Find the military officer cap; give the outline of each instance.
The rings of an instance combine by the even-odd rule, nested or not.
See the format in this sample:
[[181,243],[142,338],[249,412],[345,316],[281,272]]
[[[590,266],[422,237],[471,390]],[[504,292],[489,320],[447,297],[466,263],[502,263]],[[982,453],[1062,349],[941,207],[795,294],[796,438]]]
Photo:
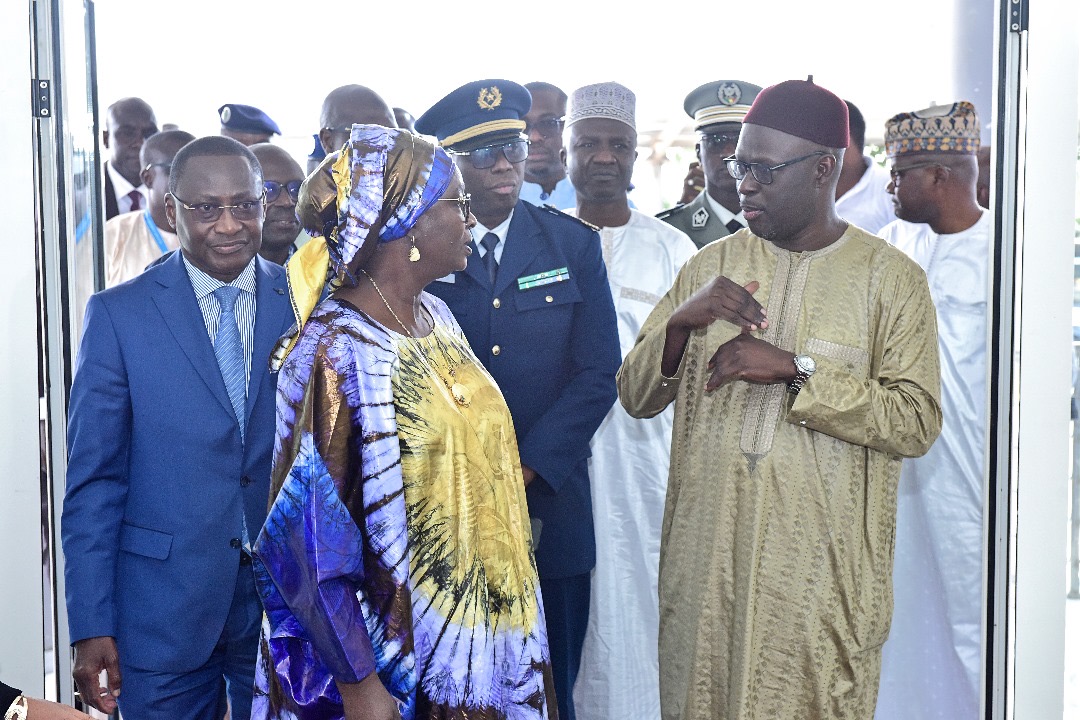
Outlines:
[[218,109],[220,119],[222,127],[236,132],[247,133],[281,134],[279,127],[266,113],[256,107],[240,104],[225,104]]
[[759,86],[739,80],[721,80],[704,84],[689,93],[684,102],[684,110],[694,121],[694,130],[701,130],[710,125],[728,122],[742,122],[758,93],[763,89]]
[[458,88],[441,99],[415,121],[416,133],[436,136],[442,146],[461,151],[468,151],[503,140],[522,137],[526,125],[522,118],[531,109],[532,99],[528,89],[509,80],[489,79],[469,83]]

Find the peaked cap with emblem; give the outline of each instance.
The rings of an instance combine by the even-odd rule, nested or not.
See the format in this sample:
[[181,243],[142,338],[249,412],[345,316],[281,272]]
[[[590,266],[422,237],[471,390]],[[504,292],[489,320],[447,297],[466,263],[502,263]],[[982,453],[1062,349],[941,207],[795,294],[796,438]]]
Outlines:
[[457,88],[437,102],[415,121],[416,133],[436,136],[442,146],[464,151],[471,150],[502,139],[521,137],[526,126],[522,118],[531,109],[532,99],[528,89],[509,80],[489,79],[472,82]]
[[959,101],[949,105],[932,106],[918,111],[897,114],[886,122],[885,141],[887,156],[892,159],[902,156],[924,153],[976,154],[980,147],[980,127],[975,107],[968,101]]
[[742,122],[762,87],[739,80],[719,80],[702,85],[688,94],[684,102],[684,110],[694,121],[694,130],[701,130],[710,125],[728,122]]
[[235,132],[252,133],[281,134],[280,128],[265,112],[253,106],[233,103],[221,106],[218,110],[221,126]]

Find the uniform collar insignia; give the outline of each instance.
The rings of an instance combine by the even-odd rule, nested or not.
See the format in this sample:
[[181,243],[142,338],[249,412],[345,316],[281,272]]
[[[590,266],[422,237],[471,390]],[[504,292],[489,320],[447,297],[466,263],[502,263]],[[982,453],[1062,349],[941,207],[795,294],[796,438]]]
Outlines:
[[700,208],[692,215],[691,219],[692,227],[698,229],[704,228],[710,217],[706,208]]

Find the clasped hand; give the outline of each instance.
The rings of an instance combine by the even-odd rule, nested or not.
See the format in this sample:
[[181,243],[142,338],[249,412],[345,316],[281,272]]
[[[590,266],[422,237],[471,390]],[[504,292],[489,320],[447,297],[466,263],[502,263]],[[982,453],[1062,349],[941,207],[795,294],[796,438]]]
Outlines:
[[795,378],[794,354],[783,350],[753,335],[754,331],[767,328],[769,322],[764,308],[753,296],[761,284],[754,280],[743,287],[726,277],[719,276],[701,289],[679,307],[670,318],[669,327],[688,336],[690,332],[710,325],[717,320],[723,320],[739,327],[743,332],[719,346],[708,362],[710,376],[706,384],[707,392],[733,380],[764,384],[787,382]]

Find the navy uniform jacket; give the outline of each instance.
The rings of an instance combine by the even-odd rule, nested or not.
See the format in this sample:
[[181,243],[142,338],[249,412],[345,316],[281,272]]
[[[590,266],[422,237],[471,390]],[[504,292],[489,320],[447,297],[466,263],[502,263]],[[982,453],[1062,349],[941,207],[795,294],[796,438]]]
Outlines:
[[266,516],[275,425],[276,375],[269,372],[267,360],[278,338],[293,322],[283,268],[256,256],[256,310],[244,441],[180,252],[130,281],[94,295],[87,306],[83,337],[70,396],[67,487],[61,522],[71,643],[96,636],[115,636],[122,664],[167,672],[186,672],[205,664],[218,641],[230,610],[239,568],[243,519],[253,542]]
[[[518,201],[507,234],[495,288],[491,287],[479,253],[471,254],[466,270],[430,284],[426,289],[444,300],[456,317],[477,356],[496,380],[513,416],[522,462],[539,474],[526,490],[530,515],[543,521],[536,557],[539,576],[554,579],[584,574],[595,564],[592,508],[587,463],[591,438],[617,397],[614,378],[621,359],[614,308],[597,233],[577,220],[556,211]],[[567,267],[568,280],[519,291],[518,278]]]

